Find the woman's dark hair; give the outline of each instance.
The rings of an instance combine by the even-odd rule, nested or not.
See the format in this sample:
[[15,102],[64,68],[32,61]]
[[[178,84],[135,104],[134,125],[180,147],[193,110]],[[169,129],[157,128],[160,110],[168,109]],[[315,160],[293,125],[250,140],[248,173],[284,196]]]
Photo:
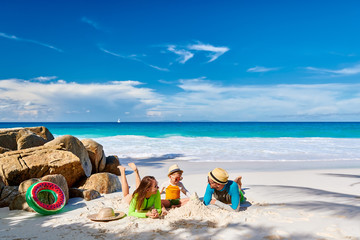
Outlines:
[[[136,209],[139,211],[146,196],[147,192],[147,190],[151,188],[152,186],[153,181],[157,181],[156,180],[153,176],[145,176],[141,181],[141,182],[137,189],[134,191],[133,196],[136,197],[136,201],[137,201],[136,205]],[[137,193],[137,197],[136,195]]]

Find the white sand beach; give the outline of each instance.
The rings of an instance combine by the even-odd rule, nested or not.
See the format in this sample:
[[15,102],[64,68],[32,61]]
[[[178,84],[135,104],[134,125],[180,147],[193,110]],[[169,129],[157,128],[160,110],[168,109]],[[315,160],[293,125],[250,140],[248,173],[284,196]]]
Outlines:
[[[207,208],[199,201],[193,200],[183,207],[171,210],[168,215],[161,219],[141,219],[127,216],[119,220],[107,222],[93,222],[86,217],[90,214],[97,213],[99,209],[106,206],[127,213],[129,207],[122,200],[122,192],[103,195],[99,198],[91,201],[85,201],[80,198],[72,198],[60,214],[48,216],[43,216],[39,214],[22,211],[9,211],[7,207],[0,209],[0,239],[7,239],[360,239],[360,168],[336,169],[330,169],[269,171],[264,168],[260,171],[242,172],[240,163],[220,166],[228,170],[231,179],[239,175],[243,175],[243,188],[246,192],[247,202],[241,205],[241,211],[236,213],[223,210],[215,210]],[[207,172],[220,163],[208,163],[196,164],[189,162],[182,161],[178,164],[184,170],[183,181],[186,188],[192,193],[196,192],[200,198],[204,195],[207,182]],[[154,175],[160,183],[165,180],[168,167],[173,164],[174,160],[144,162],[136,160],[141,176]],[[131,187],[130,192],[134,190],[134,176],[128,167],[127,178]]]

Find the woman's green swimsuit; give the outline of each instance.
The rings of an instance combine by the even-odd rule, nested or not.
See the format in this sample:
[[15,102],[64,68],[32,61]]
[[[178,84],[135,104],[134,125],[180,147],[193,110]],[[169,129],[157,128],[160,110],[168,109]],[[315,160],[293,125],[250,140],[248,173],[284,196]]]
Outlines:
[[153,207],[157,210],[160,215],[161,213],[161,198],[160,193],[158,190],[157,193],[150,196],[152,197],[148,198],[145,198],[140,210],[138,211],[136,210],[137,200],[137,194],[133,196],[133,197],[130,203],[128,214],[129,216],[133,216],[141,218],[145,218],[147,217],[146,214],[148,210],[152,207]]

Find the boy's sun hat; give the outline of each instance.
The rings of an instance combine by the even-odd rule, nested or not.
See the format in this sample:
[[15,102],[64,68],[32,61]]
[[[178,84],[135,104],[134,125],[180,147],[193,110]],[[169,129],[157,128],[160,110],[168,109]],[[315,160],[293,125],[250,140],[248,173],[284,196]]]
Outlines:
[[227,184],[229,176],[226,170],[225,170],[221,168],[215,168],[215,169],[208,173],[208,177],[215,182],[223,185]]
[[105,208],[100,209],[100,211],[96,214],[89,215],[88,218],[93,221],[98,221],[105,222],[110,221],[117,220],[125,216],[126,214],[123,212],[118,211],[114,211],[113,208],[109,207],[105,207]]
[[180,172],[183,173],[183,172],[179,167],[177,164],[175,164],[169,167],[168,176],[169,176],[174,173],[176,172]]

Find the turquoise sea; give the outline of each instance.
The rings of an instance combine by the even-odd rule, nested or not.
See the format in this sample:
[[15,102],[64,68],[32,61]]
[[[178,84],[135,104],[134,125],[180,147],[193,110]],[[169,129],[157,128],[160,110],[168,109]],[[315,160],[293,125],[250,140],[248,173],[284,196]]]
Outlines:
[[149,122],[100,123],[96,122],[86,123],[52,123],[0,123],[0,128],[43,126],[47,127],[55,137],[68,134],[80,138],[91,138],[103,145],[106,155],[117,155],[123,162],[148,160],[147,162],[166,160],[186,161],[203,163],[212,162],[224,163],[229,162],[241,164],[245,170],[254,169],[300,169],[356,167],[360,169],[360,122],[314,122],[310,123],[294,122]]
[[0,123],[0,128],[24,127],[35,126],[45,126],[55,135],[65,135],[67,134],[82,137],[87,137],[91,138],[117,136],[120,135],[131,135],[151,137],[157,138],[162,137],[176,136],[191,137],[238,138],[247,138],[256,137],[267,138],[290,137],[298,138],[311,137],[344,138],[360,138],[360,122],[125,122],[121,123],[111,122],[83,122],[69,123],[65,122],[29,123]]

